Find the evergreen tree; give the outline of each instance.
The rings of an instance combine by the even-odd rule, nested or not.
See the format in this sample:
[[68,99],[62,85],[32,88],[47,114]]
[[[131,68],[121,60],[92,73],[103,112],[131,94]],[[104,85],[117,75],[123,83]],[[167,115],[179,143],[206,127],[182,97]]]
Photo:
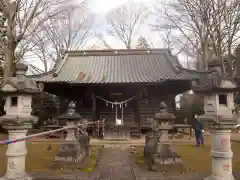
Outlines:
[[149,49],[150,47],[148,42],[145,37],[140,36],[138,39],[138,43],[136,47],[138,49]]
[[6,18],[2,12],[0,12],[0,40],[1,44],[6,42],[4,42],[6,38]]
[[35,127],[41,127],[44,123],[44,121],[50,118],[59,116],[60,102],[58,97],[54,95],[46,93],[45,93],[42,95],[34,96],[33,98],[33,102],[32,106],[33,110],[33,115],[39,117],[38,123],[33,126]]
[[5,60],[4,55],[4,50],[3,48],[6,42],[6,18],[2,12],[0,12],[0,77],[4,76],[3,75],[3,74],[4,58]]

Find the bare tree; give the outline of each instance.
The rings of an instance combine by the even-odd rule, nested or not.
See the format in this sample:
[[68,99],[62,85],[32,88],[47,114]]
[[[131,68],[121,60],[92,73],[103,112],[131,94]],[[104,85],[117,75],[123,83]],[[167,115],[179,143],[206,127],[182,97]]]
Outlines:
[[160,37],[163,41],[164,45],[163,43],[164,48],[169,49],[172,53],[174,56],[178,56],[179,54],[183,54],[184,52],[185,56],[186,54],[183,65],[187,67],[186,68],[190,69],[194,69],[195,67],[195,60],[191,57],[195,57],[194,56],[191,51],[188,50],[188,45],[186,42],[185,44],[183,43],[181,38],[173,34],[175,33],[171,32],[173,31],[171,28],[167,29],[157,29],[160,28],[159,27],[155,25],[151,25],[149,26],[154,27],[154,30],[158,30],[158,33]]
[[173,41],[171,37],[171,29],[167,29],[166,31],[162,31],[163,33],[162,39],[164,42],[164,44],[165,48],[170,49],[174,48],[173,47],[173,42],[172,44]]
[[215,0],[211,1],[193,0],[176,0],[172,1],[164,0],[159,0],[157,5],[154,6],[156,10],[154,14],[158,19],[155,25],[155,29],[159,31],[166,29],[170,29],[174,30],[173,33],[179,40],[180,38],[179,44],[182,44],[184,51],[189,55],[191,54],[194,58],[198,60],[204,66],[204,70],[208,68],[208,60],[214,55],[220,57],[220,58],[227,54],[231,57],[233,48],[236,44],[239,39],[238,33],[240,29],[240,18],[239,14],[240,9],[240,5],[237,0]]
[[[50,68],[48,63],[55,64],[60,58],[62,50],[67,50],[65,51],[82,49],[84,46],[87,39],[91,34],[92,27],[94,22],[94,16],[84,13],[84,7],[80,8],[82,9],[77,9],[73,11],[67,13],[62,17],[58,17],[49,18],[41,27],[41,33],[36,34],[33,39],[32,43],[34,44],[34,48],[32,52],[36,57],[40,59],[44,66],[44,71],[47,72]],[[79,18],[79,14],[82,16]]]
[[[5,59],[3,81],[9,76],[13,75],[14,71],[14,64],[17,60],[16,55],[17,52],[17,57],[21,57],[24,53],[25,50],[31,48],[28,44],[29,40],[34,34],[39,33],[39,26],[44,23],[47,19],[51,18],[57,15],[62,15],[76,6],[70,4],[68,0],[19,0],[15,1],[7,0],[0,0],[0,11],[3,13],[7,20],[6,31],[6,40],[3,47]],[[22,49],[19,47],[25,47]]]
[[100,45],[101,48],[112,49],[113,49],[111,45],[106,41],[104,36],[103,33],[96,33],[95,35],[98,39],[96,43],[95,43],[93,47],[95,50],[96,47]]
[[[107,26],[106,31],[108,35],[118,38],[124,44],[127,49],[130,49],[133,38],[139,38],[135,36],[138,29],[144,22],[144,21],[148,16],[148,9],[145,5],[132,2],[129,2],[113,10],[106,15],[107,22]],[[107,44],[106,41],[105,44]]]
[[138,42],[136,48],[139,49],[149,49],[150,47],[150,46],[146,38],[141,36],[138,38]]

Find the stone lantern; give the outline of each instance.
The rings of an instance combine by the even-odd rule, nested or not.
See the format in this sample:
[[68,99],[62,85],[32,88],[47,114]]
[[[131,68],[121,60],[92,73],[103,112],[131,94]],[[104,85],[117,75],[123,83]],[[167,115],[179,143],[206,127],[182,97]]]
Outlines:
[[233,180],[234,178],[232,174],[232,159],[233,153],[231,149],[231,143],[230,139],[231,135],[231,130],[237,125],[236,121],[237,119],[233,112],[235,108],[234,105],[233,92],[239,92],[240,88],[234,81],[234,76],[230,77],[222,73],[221,68],[217,64],[210,66],[208,74],[203,74],[199,80],[193,83],[193,91],[197,93],[204,94],[204,114],[199,116],[199,120],[206,123],[210,130],[212,138],[211,156],[212,158],[212,175],[205,179],[218,180]]
[[[66,136],[64,144],[61,145],[60,150],[55,157],[56,162],[57,161],[66,162],[72,162],[77,161],[77,162],[81,161],[83,156],[81,152],[82,149],[78,140],[79,137],[76,137],[76,127],[71,128],[67,129],[67,136]],[[68,125],[66,126],[76,125],[83,117],[76,113],[75,110],[76,106],[74,102],[70,102],[68,108],[68,112],[63,115],[58,117],[60,125]]]
[[[32,103],[32,96],[41,92],[41,89],[37,87],[37,85],[32,79],[28,78],[25,74],[29,66],[22,64],[16,64],[16,77],[9,77],[6,81],[1,87],[1,91],[6,97],[4,108],[6,115],[0,117],[0,122],[5,129],[8,130],[9,135],[9,139],[13,140],[26,137],[28,129],[32,128],[32,125],[38,121],[37,117],[31,115],[32,109],[31,105]],[[26,141],[23,141],[15,143],[9,143],[6,154],[8,159],[7,166],[7,171],[5,175],[2,179],[18,179],[22,180],[31,179],[25,172],[25,157],[27,153]]]
[[172,123],[175,119],[176,118],[172,113],[171,114],[167,108],[166,104],[163,101],[160,106],[160,112],[156,114],[154,118],[157,122],[158,125],[157,130],[160,134],[160,135],[156,148],[156,152],[154,155],[154,162],[155,164],[164,165],[180,165],[181,163],[181,159],[179,155],[176,152],[173,146],[172,142],[173,141],[169,139],[169,133],[168,135],[169,130],[173,129],[173,125]]
[[[150,150],[147,150],[153,153],[150,158],[148,155],[147,159],[151,158],[151,164],[148,164],[148,168],[160,171],[169,171],[169,169],[173,169],[176,170],[176,168],[181,171],[182,171],[182,163],[181,158],[176,152],[172,143],[172,140],[169,139],[169,135],[168,133],[173,127],[172,121],[176,118],[173,114],[168,111],[166,104],[163,101],[160,106],[160,112],[156,114],[151,123],[152,124],[152,128],[155,132],[159,134],[159,137],[157,141],[155,146],[154,151]],[[152,148],[151,145],[155,140],[153,140],[148,143],[147,143],[145,148]]]
[[[70,102],[68,106],[68,109],[66,113],[58,117],[59,123],[59,124],[63,126],[66,125],[74,125],[80,121],[83,117],[77,113],[75,111],[76,106],[74,102]],[[76,141],[76,135],[75,133],[76,129],[74,128],[70,128],[72,129],[67,129],[67,135],[65,139],[67,141]]]

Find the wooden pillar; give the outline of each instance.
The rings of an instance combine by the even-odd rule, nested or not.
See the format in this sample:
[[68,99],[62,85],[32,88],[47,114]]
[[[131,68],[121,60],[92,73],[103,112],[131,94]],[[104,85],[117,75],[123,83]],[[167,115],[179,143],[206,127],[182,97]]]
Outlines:
[[[97,101],[96,102],[95,118],[95,122],[96,121],[100,120],[100,110],[101,110],[99,105],[97,105]],[[96,130],[96,134],[98,137],[99,138],[100,138],[101,128],[100,130],[101,125],[100,127],[101,124],[97,124],[95,130]]]
[[96,97],[94,93],[92,93],[92,117],[93,121],[97,121],[96,107]]
[[140,95],[136,97],[135,114],[134,112],[134,122],[137,123],[137,128],[140,132],[141,128],[141,124],[140,111]]
[[66,112],[68,108],[68,102],[66,98],[60,97],[60,106],[59,113],[62,114]]
[[173,94],[175,95],[169,95],[165,100],[165,102],[169,108],[171,108],[173,111],[174,113],[176,111],[176,107],[175,96],[177,95]]
[[172,95],[174,96],[171,98],[171,103],[173,112],[177,111],[176,110],[176,103],[175,99],[176,95]]
[[[96,97],[94,93],[92,93],[92,121],[97,121],[96,106]],[[92,132],[93,138],[96,134],[96,131],[97,125],[93,124],[93,128]]]

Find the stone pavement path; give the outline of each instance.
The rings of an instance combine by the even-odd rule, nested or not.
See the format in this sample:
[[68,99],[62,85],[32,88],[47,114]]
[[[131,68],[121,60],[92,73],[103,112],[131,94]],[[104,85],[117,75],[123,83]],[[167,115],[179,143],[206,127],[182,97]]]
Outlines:
[[[129,151],[119,148],[104,148],[103,153],[98,166],[95,170],[99,172],[98,177],[93,177],[94,179],[99,180],[135,180],[135,177],[132,166],[134,162],[132,158],[130,157],[131,155]],[[94,176],[94,175],[95,174],[91,175]]]

